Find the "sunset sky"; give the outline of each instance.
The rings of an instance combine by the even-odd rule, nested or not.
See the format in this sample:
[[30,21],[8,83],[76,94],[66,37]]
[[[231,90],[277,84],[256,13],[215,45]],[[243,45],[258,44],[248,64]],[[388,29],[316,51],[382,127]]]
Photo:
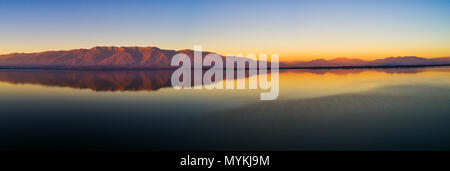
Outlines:
[[97,46],[155,46],[166,49],[191,49],[196,45],[202,45],[205,50],[216,52],[224,55],[230,53],[279,53],[281,60],[301,60],[319,58],[347,57],[369,59],[391,56],[408,56],[437,57],[450,56],[450,0],[331,0],[327,1],[321,0],[277,0],[178,0],[153,1],[125,0],[66,0],[45,1],[41,0],[0,0],[0,54],[16,52],[33,52],[49,50],[64,50]]

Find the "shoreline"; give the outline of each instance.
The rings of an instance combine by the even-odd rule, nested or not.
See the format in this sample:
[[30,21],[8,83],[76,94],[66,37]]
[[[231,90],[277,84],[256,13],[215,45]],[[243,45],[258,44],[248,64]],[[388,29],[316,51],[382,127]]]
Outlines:
[[[111,70],[177,70],[177,68],[143,68],[135,67],[137,68],[115,67],[24,67],[4,66],[0,66],[0,71],[3,70],[82,70],[102,70],[106,71]],[[291,69],[372,69],[395,68],[420,68],[437,67],[450,66],[450,64],[443,64],[439,65],[395,65],[373,66],[347,66],[325,67],[279,67],[280,70]],[[207,70],[211,68],[209,68],[203,68],[203,70]],[[253,70],[255,69],[250,69],[246,68],[245,70]],[[233,69],[236,70],[244,70],[242,69]],[[272,69],[269,66],[268,69]]]

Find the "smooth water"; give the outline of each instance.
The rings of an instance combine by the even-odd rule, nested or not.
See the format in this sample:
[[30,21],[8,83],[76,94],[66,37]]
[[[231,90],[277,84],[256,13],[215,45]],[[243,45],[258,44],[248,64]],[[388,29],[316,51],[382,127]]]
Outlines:
[[[444,150],[450,150],[450,67],[431,67],[427,68],[349,69],[279,70],[280,87],[279,98],[274,101],[259,101],[260,93],[268,90],[208,90],[204,89],[176,90],[171,87],[171,80],[172,71],[128,71],[116,70],[112,71],[26,70],[0,70],[0,150],[52,149],[81,150]],[[257,75],[246,75],[246,80]]]

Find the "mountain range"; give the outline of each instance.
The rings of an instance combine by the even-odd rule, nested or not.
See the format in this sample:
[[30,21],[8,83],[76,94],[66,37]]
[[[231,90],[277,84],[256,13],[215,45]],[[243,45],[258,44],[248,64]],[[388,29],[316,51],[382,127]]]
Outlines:
[[406,56],[404,57],[389,57],[381,59],[371,60],[364,60],[352,58],[345,58],[343,57],[331,59],[332,60],[318,59],[309,61],[305,61],[285,62],[280,63],[280,68],[315,68],[336,67],[359,67],[357,66],[364,67],[378,67],[387,66],[385,67],[394,66],[421,66],[444,65],[450,65],[450,57],[431,58],[427,58],[412,56]]
[[[62,51],[49,51],[34,53],[15,53],[0,55],[0,67],[3,68],[122,68],[173,69],[170,64],[173,56],[179,53],[187,54],[192,62],[194,51],[187,49],[178,51],[161,49],[156,47],[115,47],[97,46],[89,49],[78,49]],[[301,68],[344,67],[369,66],[412,66],[435,65],[450,65],[450,57],[432,58],[427,58],[411,56],[403,57],[389,57],[381,59],[371,60],[365,60],[350,58],[336,58],[329,60],[323,59],[319,59],[308,61],[280,62],[280,68]],[[204,57],[213,52],[202,52]],[[239,60],[247,61],[247,58],[235,58]],[[221,56],[225,63],[225,57]]]

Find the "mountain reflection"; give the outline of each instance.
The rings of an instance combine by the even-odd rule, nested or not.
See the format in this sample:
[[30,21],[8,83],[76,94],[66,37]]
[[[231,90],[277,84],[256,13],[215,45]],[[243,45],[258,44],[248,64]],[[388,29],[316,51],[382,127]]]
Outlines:
[[[30,84],[57,87],[67,87],[79,89],[90,89],[97,92],[108,91],[154,91],[162,88],[171,86],[171,77],[174,70],[4,70],[0,72],[0,82],[6,82],[14,84]],[[246,78],[253,74],[246,71],[244,75],[240,76],[235,72],[235,79]],[[193,84],[194,76],[192,71],[191,80],[192,86],[198,86]],[[226,79],[225,72],[223,72],[223,79]],[[212,80],[214,81],[215,77],[213,76]]]
[[290,69],[280,70],[281,73],[286,72],[305,73],[309,73],[321,75],[329,73],[337,75],[341,75],[354,74],[361,73],[367,71],[375,71],[379,72],[397,74],[395,73],[413,74],[423,72],[424,72],[428,69],[425,67],[421,67],[423,68],[418,67],[414,68],[410,67],[401,67],[397,68],[377,68],[365,69],[361,68],[347,69]]
[[20,71],[0,71],[0,81],[16,84],[32,84],[48,86],[67,87],[81,89],[90,89],[96,91],[135,91],[144,90],[151,91],[170,86],[171,71],[165,71],[161,70],[155,71],[99,71],[84,71],[54,70],[55,71],[40,70],[36,71],[26,70]]
[[[0,70],[0,82],[5,82],[15,84],[30,84],[57,87],[68,87],[78,89],[88,89],[99,92],[104,91],[154,91],[162,88],[171,86],[171,76],[174,71],[170,70]],[[339,75],[354,74],[369,71],[366,69],[299,69],[297,70],[280,70],[280,74],[289,73],[311,73],[321,75],[329,73]],[[388,73],[417,73],[425,71],[427,69],[419,68],[409,68],[405,69],[400,68],[396,69],[370,69],[373,71]],[[253,76],[248,70],[244,76],[238,76],[235,71],[235,78],[238,79],[247,78]],[[226,72],[224,71],[223,79],[226,79]],[[192,71],[191,79],[193,80],[194,76]],[[215,80],[214,76],[211,80]]]

